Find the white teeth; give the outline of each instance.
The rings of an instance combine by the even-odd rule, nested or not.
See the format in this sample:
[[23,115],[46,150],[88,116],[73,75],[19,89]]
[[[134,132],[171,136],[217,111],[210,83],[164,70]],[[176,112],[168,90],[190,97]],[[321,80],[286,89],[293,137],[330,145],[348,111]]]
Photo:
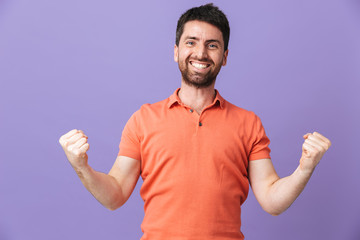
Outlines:
[[208,66],[206,65],[197,63],[191,62],[191,64],[195,67],[199,69],[204,69]]

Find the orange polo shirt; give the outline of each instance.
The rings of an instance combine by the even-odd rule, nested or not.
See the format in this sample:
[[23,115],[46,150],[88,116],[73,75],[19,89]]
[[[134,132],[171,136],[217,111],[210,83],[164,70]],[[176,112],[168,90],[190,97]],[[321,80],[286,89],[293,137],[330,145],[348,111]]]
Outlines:
[[241,231],[241,205],[247,197],[249,186],[247,169],[249,160],[270,158],[269,140],[266,136],[260,120],[254,113],[238,107],[224,100],[218,92],[212,104],[205,108],[200,115],[182,103],[177,94],[178,89],[169,98],[154,104],[145,104],[136,112],[131,117],[124,128],[120,144],[119,156],[127,156],[141,161],[141,175],[143,182],[140,193],[143,200],[145,214],[141,227],[144,234],[140,240],[192,240],[209,239],[224,240],[245,239]]

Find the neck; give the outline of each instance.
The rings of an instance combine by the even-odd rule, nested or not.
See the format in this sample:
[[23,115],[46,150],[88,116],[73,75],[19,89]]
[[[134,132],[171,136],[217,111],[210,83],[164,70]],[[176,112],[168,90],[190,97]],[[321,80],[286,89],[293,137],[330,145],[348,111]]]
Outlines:
[[215,97],[215,93],[214,84],[210,85],[209,87],[203,88],[195,88],[197,87],[187,85],[184,81],[182,81],[181,88],[178,94],[179,97],[182,102],[183,103],[193,109],[199,114],[203,111],[202,110],[213,102]]

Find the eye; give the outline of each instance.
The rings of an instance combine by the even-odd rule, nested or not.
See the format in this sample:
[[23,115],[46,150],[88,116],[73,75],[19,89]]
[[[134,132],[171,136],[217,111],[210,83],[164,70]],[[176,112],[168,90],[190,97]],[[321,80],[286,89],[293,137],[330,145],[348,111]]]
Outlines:
[[195,44],[193,41],[189,41],[185,43],[187,44],[185,45],[192,46]]
[[208,46],[210,47],[208,48],[215,49],[219,47],[215,44],[209,44]]

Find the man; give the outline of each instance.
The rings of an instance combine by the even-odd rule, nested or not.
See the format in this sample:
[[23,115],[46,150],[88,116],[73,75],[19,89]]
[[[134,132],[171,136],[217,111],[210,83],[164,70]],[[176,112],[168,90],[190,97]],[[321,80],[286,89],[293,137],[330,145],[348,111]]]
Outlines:
[[87,137],[82,131],[73,130],[62,136],[59,140],[71,164],[85,186],[99,202],[113,211],[123,205],[132,193],[140,174],[144,180],[140,193],[144,201],[145,216],[142,224],[143,240],[182,239],[245,239],[241,232],[240,207],[247,197],[249,182],[257,199],[264,210],[273,215],[278,215],[287,209],[302,191],[320,160],[331,144],[327,138],[316,132],[305,134],[299,166],[290,176],[280,179],[276,173],[270,159],[269,140],[266,135],[260,120],[254,113],[235,106],[223,99],[215,88],[215,80],[222,66],[226,65],[228,53],[229,25],[226,16],[216,7],[210,4],[187,10],[178,21],[174,51],[174,59],[178,64],[182,75],[181,86],[169,98],[154,104],[146,104],[130,118],[124,129],[121,141],[119,154],[110,172],[106,174],[95,171],[88,165],[86,152],[89,148]]

